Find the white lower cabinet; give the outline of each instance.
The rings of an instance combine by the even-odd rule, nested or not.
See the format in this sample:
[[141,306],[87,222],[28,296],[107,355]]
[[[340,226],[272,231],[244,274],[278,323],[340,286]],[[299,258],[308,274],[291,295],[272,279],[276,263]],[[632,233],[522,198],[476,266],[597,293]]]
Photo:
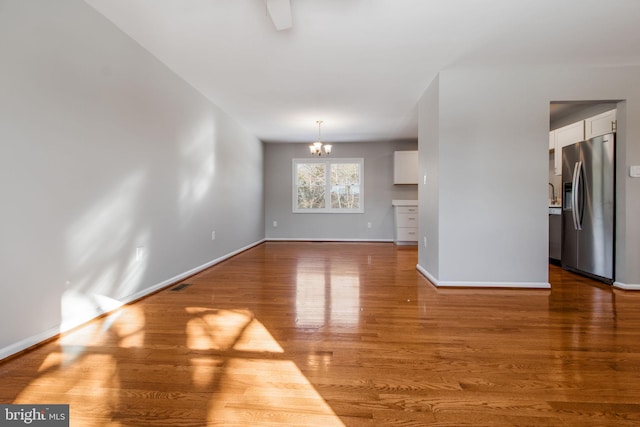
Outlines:
[[417,244],[418,240],[418,206],[394,206],[395,228],[395,243],[399,245],[404,244]]

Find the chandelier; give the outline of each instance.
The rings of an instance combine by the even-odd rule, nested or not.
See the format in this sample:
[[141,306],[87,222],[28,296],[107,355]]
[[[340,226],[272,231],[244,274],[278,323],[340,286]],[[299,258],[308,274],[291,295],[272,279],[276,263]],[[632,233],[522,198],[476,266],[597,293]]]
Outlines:
[[324,121],[319,120],[315,122],[318,124],[318,137],[317,141],[310,145],[309,148],[312,155],[316,155],[321,156],[323,153],[323,148],[326,155],[330,155],[331,153],[332,145],[328,144],[323,144],[321,141],[321,125]]

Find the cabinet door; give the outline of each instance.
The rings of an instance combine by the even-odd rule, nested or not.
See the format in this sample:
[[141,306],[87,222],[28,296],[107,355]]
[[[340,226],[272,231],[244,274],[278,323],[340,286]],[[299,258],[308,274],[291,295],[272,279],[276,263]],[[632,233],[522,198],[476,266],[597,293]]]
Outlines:
[[418,224],[418,218],[416,214],[411,214],[399,213],[398,212],[396,222],[397,220],[397,227],[410,227],[417,228]]
[[400,214],[412,214],[416,215],[418,212],[418,207],[416,206],[398,206],[396,212]]
[[555,130],[555,152],[554,157],[555,175],[562,175],[562,148],[569,145],[585,140],[584,129],[584,121],[580,121],[575,123]]
[[418,151],[394,151],[394,184],[418,184]]
[[616,109],[591,117],[585,120],[585,139],[588,139],[615,131],[616,125]]
[[396,237],[397,242],[417,242],[418,238],[417,237],[417,229],[415,228],[398,228],[397,231],[397,239]]
[[417,243],[418,237],[418,206],[397,206],[394,208],[395,216],[395,240],[396,244],[412,244]]

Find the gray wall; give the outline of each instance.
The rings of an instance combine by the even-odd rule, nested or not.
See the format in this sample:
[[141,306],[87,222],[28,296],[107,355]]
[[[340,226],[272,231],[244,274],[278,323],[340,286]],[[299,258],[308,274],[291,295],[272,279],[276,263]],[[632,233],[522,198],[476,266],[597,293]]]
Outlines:
[[[438,230],[438,270],[430,274],[442,284],[534,286],[548,282],[548,214],[547,210],[549,103],[555,100],[627,100],[618,104],[618,145],[616,267],[618,286],[640,287],[640,190],[640,179],[628,177],[628,167],[640,162],[640,67],[603,68],[543,67],[516,68],[510,67],[461,67],[442,71],[433,83],[438,89],[438,126],[421,131],[419,142],[421,151],[436,143],[438,151],[438,188],[424,188],[427,198],[439,197],[437,218],[428,217],[423,209],[420,215],[421,231]],[[421,100],[420,120],[433,113],[433,88],[429,87]],[[427,252],[421,247],[418,265],[429,274]]]
[[[426,129],[420,136],[420,149],[434,150],[434,143],[438,150],[437,187],[426,188],[427,198],[438,198],[437,219],[420,216],[425,223],[424,230],[438,228],[437,246],[438,256],[438,277],[431,273],[441,284],[454,285],[522,286],[541,286],[547,282],[547,247],[538,244],[537,240],[547,242],[547,233],[541,224],[530,219],[546,213],[546,189],[539,182],[540,176],[545,186],[547,169],[545,163],[533,161],[547,147],[539,144],[535,133],[522,132],[522,124],[519,116],[526,101],[524,79],[511,79],[505,87],[496,88],[502,76],[494,76],[481,69],[457,69],[444,72],[432,84],[438,85],[437,93],[438,125],[436,129]],[[548,140],[548,104],[543,114],[533,115],[526,119],[545,126]],[[430,108],[419,115],[433,115],[435,102],[426,102]],[[421,246],[420,264],[423,268],[428,261]],[[424,96],[431,97],[435,90],[429,87]],[[431,242],[433,237],[428,235],[426,241]],[[544,197],[541,205],[540,196]]]
[[[418,199],[417,185],[393,185],[393,151],[417,150],[417,141],[385,141],[387,142],[334,143],[332,158],[344,158],[359,157],[364,158],[364,190],[365,212],[360,214],[344,214],[292,213],[292,159],[297,158],[311,158],[307,144],[295,144],[265,143],[265,221],[266,239],[301,240],[356,240],[389,241],[393,240],[393,210],[391,204],[392,199]],[[372,229],[367,228],[367,222],[372,222]],[[277,221],[278,227],[273,227],[273,221]]]
[[[3,279],[0,307],[0,359],[124,302],[144,294],[263,239],[263,144],[87,5],[79,0],[1,1],[0,6],[0,142],[0,191],[3,201],[0,213],[0,269]],[[137,247],[143,247],[140,259],[136,260]],[[212,242],[211,234],[215,229],[218,238]]]

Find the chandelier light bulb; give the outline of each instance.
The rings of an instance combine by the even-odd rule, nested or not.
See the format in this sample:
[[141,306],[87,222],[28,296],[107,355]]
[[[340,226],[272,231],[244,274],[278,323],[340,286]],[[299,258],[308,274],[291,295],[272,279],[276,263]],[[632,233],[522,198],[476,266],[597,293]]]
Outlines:
[[310,152],[312,155],[316,155],[320,156],[323,154],[323,150],[326,155],[330,155],[332,147],[330,144],[323,145],[321,141],[321,125],[324,121],[319,120],[315,122],[318,124],[318,140],[309,146]]

